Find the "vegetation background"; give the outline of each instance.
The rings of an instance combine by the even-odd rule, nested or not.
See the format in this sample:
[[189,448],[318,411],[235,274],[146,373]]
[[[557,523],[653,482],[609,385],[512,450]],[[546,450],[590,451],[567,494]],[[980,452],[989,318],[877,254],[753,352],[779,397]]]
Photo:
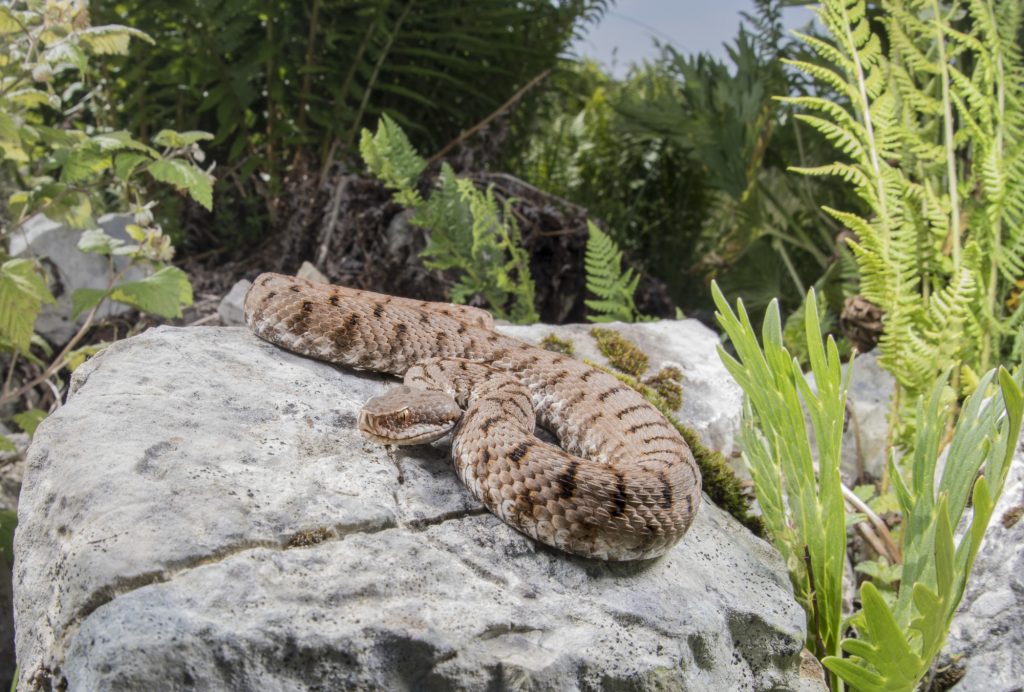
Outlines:
[[[982,534],[954,546],[949,532],[970,504],[980,532],[999,493],[1019,427],[1024,277],[1024,25],[1017,0],[827,0],[800,36],[785,30],[784,11],[795,0],[754,0],[722,54],[658,44],[648,60],[614,70],[574,55],[571,48],[616,7],[610,0],[215,0],[187,4],[160,0],[22,0],[0,4],[0,222],[0,350],[4,365],[0,418],[28,434],[60,403],[71,370],[109,341],[163,319],[198,323],[235,281],[268,269],[295,273],[306,260],[334,282],[415,297],[475,304],[515,322],[622,321],[688,315],[725,330],[730,342],[722,356],[750,399],[744,445],[772,539],[790,559],[794,588],[808,612],[809,647],[829,665],[832,688],[910,689],[924,676],[942,643]],[[838,484],[838,449],[811,446],[802,412],[822,437],[842,430],[846,386],[838,364],[877,346],[879,362],[898,380],[890,417],[892,464],[857,496]],[[78,248],[118,267],[106,288],[74,293],[75,311],[86,316],[72,339],[52,344],[35,333],[35,319],[60,291],[42,258],[8,256],[11,240],[37,211],[86,232]],[[884,506],[902,518],[879,530],[895,549],[888,554],[847,551],[847,523],[880,524]],[[842,621],[837,601],[846,553],[858,563],[862,608]],[[106,210],[131,212],[130,242],[97,231],[95,219]],[[98,319],[100,306],[114,301],[137,311],[119,322]],[[935,460],[947,445],[956,473],[935,482]],[[804,525],[786,509],[805,508],[825,532]],[[802,377],[808,368],[829,390],[811,394]],[[125,263],[151,272],[143,281],[124,280]],[[760,341],[747,314],[767,315]]]

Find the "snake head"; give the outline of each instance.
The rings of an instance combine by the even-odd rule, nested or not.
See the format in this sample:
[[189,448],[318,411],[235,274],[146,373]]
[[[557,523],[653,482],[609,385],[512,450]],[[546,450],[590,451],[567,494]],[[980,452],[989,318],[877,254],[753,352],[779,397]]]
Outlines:
[[359,413],[358,426],[363,437],[380,444],[395,445],[408,445],[429,443],[447,434],[457,424],[463,412],[451,397],[441,392],[415,389],[402,385],[367,401]]

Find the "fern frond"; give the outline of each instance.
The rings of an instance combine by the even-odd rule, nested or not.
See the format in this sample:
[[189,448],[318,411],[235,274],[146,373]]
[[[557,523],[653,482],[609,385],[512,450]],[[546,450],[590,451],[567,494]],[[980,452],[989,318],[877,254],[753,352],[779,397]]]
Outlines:
[[593,322],[621,321],[628,322],[636,321],[639,316],[634,301],[634,295],[641,276],[630,269],[622,270],[621,266],[623,254],[614,241],[593,223],[588,221],[588,237],[585,258],[586,282],[587,290],[599,298],[595,300],[586,300],[585,304],[594,314],[588,314],[587,319]]

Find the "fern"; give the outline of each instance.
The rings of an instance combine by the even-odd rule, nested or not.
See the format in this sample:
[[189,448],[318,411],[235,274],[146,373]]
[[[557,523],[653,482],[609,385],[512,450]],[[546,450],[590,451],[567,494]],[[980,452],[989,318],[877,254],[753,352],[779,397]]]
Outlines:
[[415,211],[411,221],[431,231],[430,241],[421,254],[425,266],[432,269],[458,271],[458,279],[451,290],[450,299],[457,303],[467,303],[475,296],[482,297],[497,317],[519,323],[535,322],[539,319],[534,306],[534,285],[529,268],[529,255],[522,246],[519,229],[508,207],[500,209],[491,189],[479,191],[470,180],[457,178],[449,165],[443,164],[433,194],[425,201],[415,186],[427,163],[417,154],[401,128],[388,117],[382,116],[376,134],[363,130],[360,142],[361,153],[370,171],[395,193],[395,200]]
[[593,314],[588,314],[587,319],[592,322],[610,322],[614,321],[631,322],[636,321],[640,316],[635,305],[634,296],[640,277],[631,267],[623,271],[621,267],[623,254],[614,241],[594,224],[588,221],[588,238],[585,257],[586,287],[597,298],[585,300],[585,305]]
[[806,174],[839,176],[854,188],[870,213],[825,209],[858,235],[851,245],[860,271],[862,295],[885,310],[879,361],[896,376],[904,402],[924,393],[938,373],[963,362],[965,373],[984,372],[1002,358],[1020,359],[1020,344],[1011,343],[1024,321],[1024,312],[1008,310],[1005,303],[1024,264],[1024,151],[1017,143],[1024,134],[1024,65],[1017,39],[1022,17],[1021,4],[1012,0],[968,0],[966,20],[957,19],[962,8],[935,0],[882,0],[884,37],[874,31],[864,0],[825,0],[818,14],[832,40],[802,36],[823,64],[790,61],[791,65],[831,87],[846,98],[801,97],[784,99],[803,110],[798,117],[822,133],[845,158],[832,164],[796,170]]

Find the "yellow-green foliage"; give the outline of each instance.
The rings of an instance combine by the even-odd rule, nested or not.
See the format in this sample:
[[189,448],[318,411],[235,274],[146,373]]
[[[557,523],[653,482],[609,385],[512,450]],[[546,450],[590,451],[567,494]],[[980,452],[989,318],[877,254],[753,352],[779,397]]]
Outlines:
[[637,379],[647,370],[649,363],[648,357],[637,346],[613,329],[596,327],[591,329],[591,335],[595,340],[600,351],[608,360],[612,367]]
[[[842,609],[847,517],[840,471],[846,400],[853,364],[842,373],[838,349],[831,336],[823,345],[813,290],[805,300],[805,342],[816,386],[812,389],[794,356],[784,346],[777,300],[771,303],[764,318],[760,342],[741,301],[734,313],[716,284],[712,284],[719,320],[735,349],[735,358],[720,347],[720,358],[746,394],[740,440],[754,480],[764,520],[774,544],[787,562],[796,597],[807,611],[808,643],[831,673],[831,689],[842,691],[844,682],[864,692],[911,692],[929,669],[944,642],[952,618],[960,602],[972,564],[1002,490],[1021,429],[1024,371],[1012,376],[1004,369],[992,370],[980,378],[975,393],[965,400],[950,440],[947,427],[949,370],[935,379],[927,396],[916,400],[918,426],[904,472],[891,461],[887,470],[902,515],[901,562],[862,571],[878,580],[863,582],[860,592],[861,610],[844,619]],[[948,441],[946,470],[937,477],[936,466]],[[954,539],[953,526],[967,526],[958,545]],[[844,638],[851,624],[857,637]],[[899,582],[898,592],[893,596],[890,584]],[[887,599],[879,589],[891,591]]]
[[415,186],[425,167],[425,161],[418,156],[401,128],[385,115],[381,119],[375,134],[363,129],[359,150],[369,170],[394,192],[396,201],[415,210],[412,222],[431,230],[430,241],[421,254],[425,266],[434,269],[459,271],[458,280],[451,290],[450,298],[453,302],[465,304],[474,295],[483,296],[496,317],[518,323],[531,323],[539,320],[534,305],[534,283],[530,273],[528,253],[522,248],[519,229],[508,207],[500,209],[490,188],[482,192],[470,180],[456,177],[449,165],[443,164],[435,189],[428,200],[423,199]]
[[597,296],[596,300],[586,299],[585,304],[590,312],[586,318],[592,322],[610,322],[614,321],[633,322],[640,318],[634,302],[634,295],[641,276],[630,267],[623,271],[621,267],[623,254],[613,239],[603,232],[592,222],[588,221],[588,237],[585,257],[586,285],[589,292]]
[[540,345],[544,349],[571,357],[575,357],[575,350],[574,345],[571,340],[559,338],[555,333],[550,333],[541,340]]
[[885,310],[879,362],[894,374],[902,390],[897,398],[910,408],[918,395],[927,393],[936,376],[950,367],[960,368],[961,381],[974,385],[978,374],[1007,356],[1019,362],[1024,346],[1020,338],[1024,307],[1007,304],[1015,282],[1024,272],[1024,157],[1019,146],[1024,136],[1024,66],[1018,41],[1022,25],[1022,3],[1017,0],[970,0],[955,3],[915,0],[881,0],[879,11],[868,15],[866,0],[825,0],[817,12],[831,39],[801,36],[821,60],[790,63],[835,91],[839,97],[800,96],[785,99],[806,111],[798,117],[820,131],[843,155],[839,162],[799,170],[805,174],[838,176],[854,187],[868,211],[862,214],[825,207],[826,211],[857,235],[852,245],[860,273],[862,295]]

